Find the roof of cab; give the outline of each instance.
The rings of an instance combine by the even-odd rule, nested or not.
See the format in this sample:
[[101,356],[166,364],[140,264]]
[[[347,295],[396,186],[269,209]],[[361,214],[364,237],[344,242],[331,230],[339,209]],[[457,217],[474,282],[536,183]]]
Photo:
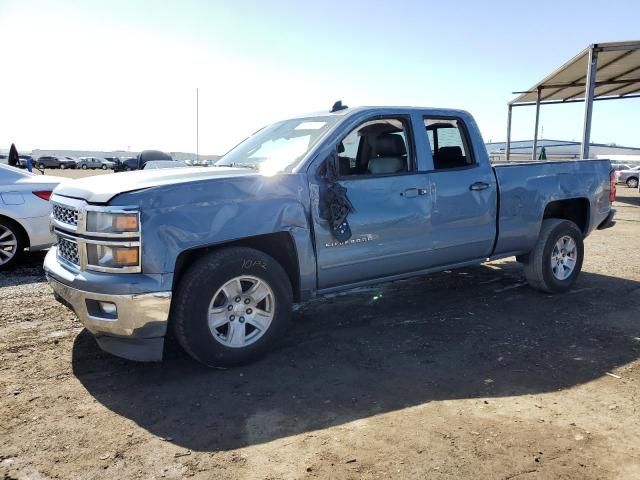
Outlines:
[[458,109],[431,107],[401,106],[359,106],[355,107],[347,107],[334,112],[330,111],[319,111],[300,115],[292,118],[310,118],[328,116],[348,116],[359,113],[365,112],[386,114],[392,111],[405,112],[403,113],[418,112],[431,113],[435,115],[440,115],[445,114],[455,116],[465,115],[470,115],[467,111]]

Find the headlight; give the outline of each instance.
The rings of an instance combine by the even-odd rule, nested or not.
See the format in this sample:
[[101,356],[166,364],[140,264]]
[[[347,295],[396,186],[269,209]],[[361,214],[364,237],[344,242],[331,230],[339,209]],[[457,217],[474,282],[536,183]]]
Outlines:
[[114,268],[135,267],[139,265],[139,246],[121,246],[86,243],[87,253],[87,263],[89,267],[93,266],[103,268]]
[[137,212],[127,213],[117,213],[94,211],[88,211],[86,219],[86,229],[87,233],[134,233],[139,231],[139,217]]

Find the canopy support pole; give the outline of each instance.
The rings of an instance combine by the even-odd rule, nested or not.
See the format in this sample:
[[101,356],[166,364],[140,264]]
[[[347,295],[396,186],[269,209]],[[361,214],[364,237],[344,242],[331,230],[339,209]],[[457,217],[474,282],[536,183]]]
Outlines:
[[589,151],[592,115],[596,76],[597,70],[597,53],[596,46],[592,45],[589,52],[586,77],[585,96],[585,105],[583,129],[583,135],[581,149],[581,158],[585,159],[589,157]]
[[505,161],[510,161],[511,135],[512,113],[513,106],[509,102],[508,107],[507,132],[507,135],[505,151]]
[[539,118],[540,110],[541,90],[542,90],[539,86],[537,90],[536,105],[535,122],[533,142],[532,157],[530,158],[534,161],[536,160],[537,146],[538,134]]

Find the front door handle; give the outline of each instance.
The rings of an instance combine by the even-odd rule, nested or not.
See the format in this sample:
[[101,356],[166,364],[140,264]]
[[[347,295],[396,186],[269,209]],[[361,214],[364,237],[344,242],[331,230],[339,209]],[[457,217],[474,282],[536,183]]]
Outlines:
[[489,188],[489,184],[485,182],[478,181],[470,185],[469,189],[472,191],[477,191],[484,190],[488,188]]
[[429,192],[425,189],[421,188],[410,188],[400,193],[400,195],[406,198],[411,198],[423,195],[425,195]]

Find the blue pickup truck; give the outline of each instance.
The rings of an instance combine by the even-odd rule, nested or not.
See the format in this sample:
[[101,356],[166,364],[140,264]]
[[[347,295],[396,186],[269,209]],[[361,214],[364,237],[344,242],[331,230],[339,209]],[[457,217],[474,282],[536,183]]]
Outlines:
[[338,104],[330,111],[284,120],[259,130],[220,159],[215,167],[129,172],[110,177],[99,176],[62,184],[54,191],[52,222],[58,244],[48,252],[44,265],[49,282],[59,300],[73,310],[105,351],[134,360],[161,360],[165,336],[172,331],[184,349],[197,360],[211,366],[243,364],[264,354],[286,333],[293,303],[331,292],[515,256],[533,288],[550,294],[565,291],[575,283],[583,262],[583,240],[592,230],[613,226],[615,183],[609,160],[490,164],[482,137],[470,113],[446,109],[375,107],[346,108]]

